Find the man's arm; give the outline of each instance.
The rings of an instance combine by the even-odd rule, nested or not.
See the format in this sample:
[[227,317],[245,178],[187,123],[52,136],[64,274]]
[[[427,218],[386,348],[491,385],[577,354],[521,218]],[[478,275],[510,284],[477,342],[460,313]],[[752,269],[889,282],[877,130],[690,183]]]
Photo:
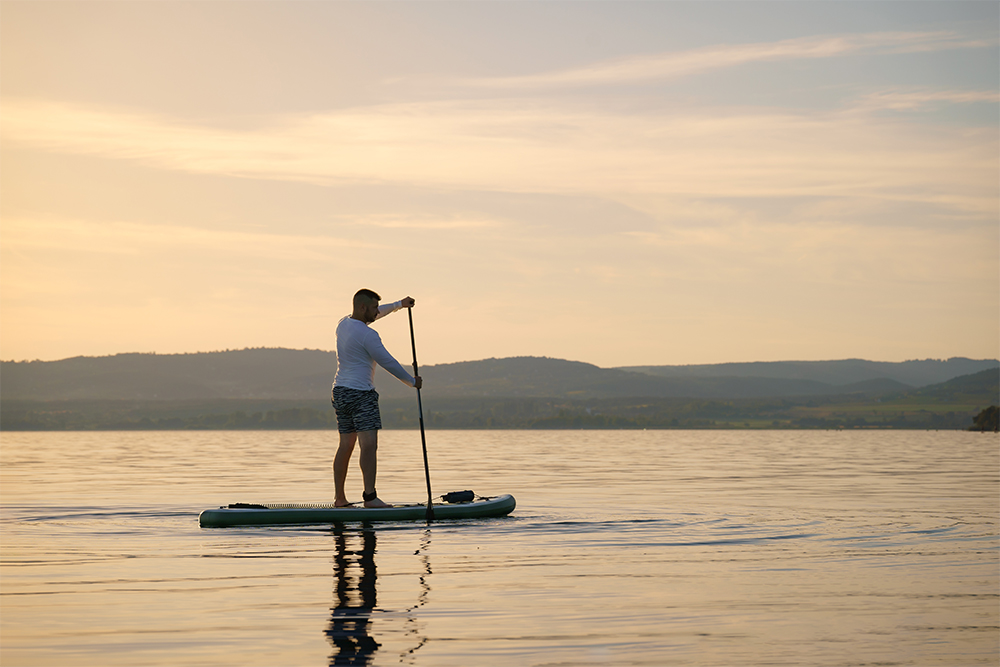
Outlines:
[[378,313],[375,319],[377,320],[385,316],[403,308],[412,308],[416,301],[411,297],[407,297],[399,301],[392,303],[379,305]]
[[416,387],[418,381],[407,372],[403,366],[388,352],[382,343],[380,338],[375,330],[370,330],[364,341],[364,345],[369,354],[376,363],[405,384],[411,387]]

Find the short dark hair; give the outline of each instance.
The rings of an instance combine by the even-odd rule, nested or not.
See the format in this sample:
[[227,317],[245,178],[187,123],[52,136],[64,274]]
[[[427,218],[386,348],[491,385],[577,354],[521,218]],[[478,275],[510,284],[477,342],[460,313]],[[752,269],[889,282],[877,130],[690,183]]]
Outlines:
[[356,308],[360,303],[367,302],[376,302],[381,301],[381,297],[375,292],[369,289],[361,289],[353,296],[353,304]]

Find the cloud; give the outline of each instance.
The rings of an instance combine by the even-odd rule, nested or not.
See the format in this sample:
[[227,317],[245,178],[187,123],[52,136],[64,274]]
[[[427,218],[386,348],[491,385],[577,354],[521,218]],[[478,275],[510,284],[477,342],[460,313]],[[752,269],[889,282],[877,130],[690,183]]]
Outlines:
[[3,248],[5,253],[63,252],[114,255],[144,255],[199,251],[227,257],[236,256],[300,261],[313,259],[326,260],[346,250],[373,249],[375,244],[355,239],[313,235],[281,234],[210,229],[179,225],[166,225],[137,222],[100,222],[64,219],[26,218],[5,218],[3,222]]
[[[544,101],[478,101],[390,104],[304,116],[283,116],[255,129],[224,129],[187,124],[151,115],[24,100],[8,100],[3,104],[2,139],[52,151],[87,154],[132,161],[169,170],[324,184],[393,183],[433,188],[605,196],[664,194],[704,197],[854,197],[928,202],[982,214],[996,211],[997,130],[895,121],[853,110],[841,112],[724,111],[700,109],[635,113],[565,107]],[[469,222],[384,219],[386,225],[463,225]],[[919,99],[933,99],[936,93],[924,91]],[[890,91],[883,100],[890,102],[900,93]],[[956,93],[943,93],[940,98],[956,99]]]
[[891,89],[866,95],[854,105],[854,109],[866,111],[881,109],[892,110],[914,110],[937,105],[951,104],[996,103],[1000,102],[1000,93],[995,91],[957,90],[901,89]]
[[338,216],[337,221],[344,223],[365,226],[370,226],[401,230],[446,230],[450,231],[479,229],[498,226],[499,222],[495,220],[488,220],[484,218],[453,218],[431,217],[424,215],[395,215],[373,214],[360,216]]
[[713,46],[685,51],[628,57],[597,63],[583,67],[516,77],[497,77],[454,80],[455,84],[475,87],[498,88],[541,88],[628,84],[647,81],[671,79],[710,71],[762,62],[825,58],[858,54],[880,54],[934,51],[964,48],[980,48],[990,45],[985,41],[965,38],[951,32],[889,32],[854,35],[805,37],[772,42]]

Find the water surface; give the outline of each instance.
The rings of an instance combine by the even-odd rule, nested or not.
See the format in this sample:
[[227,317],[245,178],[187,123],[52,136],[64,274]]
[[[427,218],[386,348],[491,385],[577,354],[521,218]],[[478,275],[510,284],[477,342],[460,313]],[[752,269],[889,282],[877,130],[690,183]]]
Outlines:
[[[335,432],[174,432],[4,433],[0,445],[0,605],[0,664],[7,665],[622,665],[996,665],[1000,657],[998,518],[1000,443],[996,435],[958,432],[644,431],[430,431],[427,436],[434,494],[469,488],[483,495],[514,493],[519,507],[505,519],[409,524],[203,529],[196,522],[199,510],[234,502],[328,502],[332,497],[331,463]],[[388,501],[420,500],[426,496],[418,432],[388,430],[381,435],[379,490]],[[347,485],[360,500],[360,473],[354,469]]]

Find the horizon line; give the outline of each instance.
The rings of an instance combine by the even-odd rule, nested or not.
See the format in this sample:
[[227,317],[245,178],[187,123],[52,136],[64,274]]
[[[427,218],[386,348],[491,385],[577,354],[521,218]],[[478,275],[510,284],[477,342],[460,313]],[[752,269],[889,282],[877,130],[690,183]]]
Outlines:
[[[600,368],[614,369],[672,367],[685,367],[793,363],[828,363],[854,361],[861,361],[872,363],[899,364],[917,362],[946,362],[954,360],[985,361],[994,361],[1000,364],[1000,358],[980,358],[957,355],[946,357],[933,357],[906,359],[899,361],[889,361],[854,357],[815,359],[790,359],[689,363],[631,364],[612,366],[599,366],[590,362],[543,355],[514,355],[505,357],[484,357],[479,359],[421,364],[423,367],[451,365],[495,360],[499,361],[513,359],[545,359],[590,365]],[[51,360],[37,359],[0,359],[1,364],[55,363],[77,359],[104,359],[122,356],[186,356],[220,354],[238,352],[265,351],[318,352],[336,355],[336,351],[317,348],[297,348],[261,346],[189,352],[171,352],[163,353],[152,351],[141,352],[137,351],[122,352],[99,355],[78,355]]]

